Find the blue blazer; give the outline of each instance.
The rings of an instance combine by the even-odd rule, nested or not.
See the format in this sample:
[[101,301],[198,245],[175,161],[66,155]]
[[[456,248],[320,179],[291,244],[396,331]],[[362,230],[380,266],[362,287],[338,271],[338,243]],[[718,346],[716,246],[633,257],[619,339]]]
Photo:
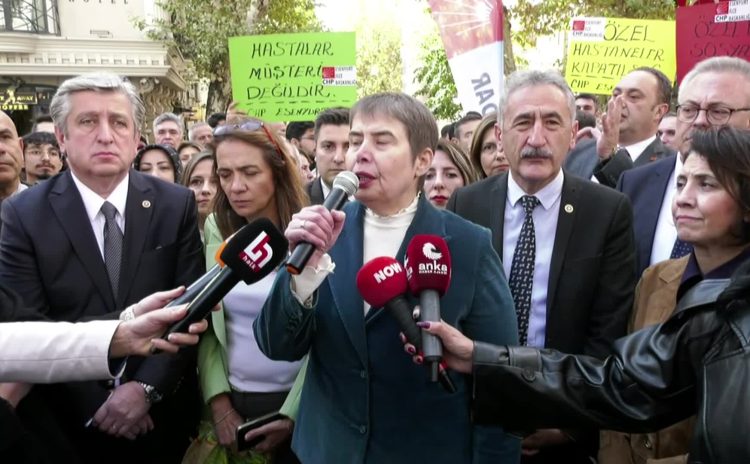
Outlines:
[[637,274],[639,278],[645,269],[649,266],[655,233],[659,215],[668,186],[669,179],[675,167],[675,154],[650,164],[623,173],[617,185],[617,189],[628,197],[632,205],[634,213],[633,220],[637,258]]
[[[255,322],[255,333],[261,349],[270,359],[297,360],[309,352],[309,360],[292,447],[304,463],[414,463],[419,462],[492,463],[517,463],[519,458],[519,441],[498,428],[473,426],[470,419],[470,377],[451,373],[458,390],[454,395],[446,393],[439,384],[429,382],[428,373],[404,353],[395,319],[383,309],[373,308],[364,316],[364,303],[356,287],[355,276],[363,264],[363,230],[364,206],[355,200],[344,208],[347,215],[343,231],[329,253],[337,267],[318,289],[313,309],[303,308],[291,294],[289,273],[280,272],[260,316]],[[511,295],[498,257],[492,248],[489,231],[466,221],[451,213],[436,209],[422,197],[396,258],[402,262],[407,245],[415,234],[434,234],[443,237],[449,246],[453,265],[450,288],[441,299],[442,318],[472,338],[497,344],[517,344],[517,323]]]

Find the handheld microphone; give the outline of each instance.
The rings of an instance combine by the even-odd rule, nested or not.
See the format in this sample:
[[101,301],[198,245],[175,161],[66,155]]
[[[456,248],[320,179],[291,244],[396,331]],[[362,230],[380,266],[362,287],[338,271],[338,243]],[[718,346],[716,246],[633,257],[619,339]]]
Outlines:
[[233,234],[220,244],[215,254],[215,260],[218,262],[213,267],[202,276],[196,280],[186,289],[184,293],[167,304],[165,307],[171,307],[191,302],[206,286],[221,270],[224,264],[221,259],[221,255],[226,245],[236,234]]
[[183,294],[168,303],[165,307],[171,307],[191,302],[221,270],[221,266],[217,263],[206,273],[190,285]]
[[[359,179],[355,174],[349,171],[342,171],[334,179],[331,191],[323,203],[323,207],[329,210],[340,210],[346,202],[349,196],[353,195],[357,190],[359,186]],[[300,242],[296,246],[287,262],[286,267],[288,272],[293,275],[297,275],[301,273],[315,250],[315,246],[307,242]]]
[[[419,297],[420,303],[420,321],[440,322],[440,298],[447,290],[450,284],[451,266],[450,253],[446,242],[441,237],[433,235],[415,235],[409,244],[406,252],[405,265],[407,279],[411,292]],[[431,364],[431,381],[437,381],[438,365],[442,357],[442,345],[439,338],[425,331],[422,331],[422,340],[425,360]]]
[[241,280],[250,285],[264,278],[275,269],[285,258],[288,245],[287,240],[271,221],[265,218],[259,218],[241,228],[238,232],[227,240],[219,258],[221,269],[204,287],[190,303],[187,307],[187,316],[171,326],[165,333],[162,338],[166,339],[169,334],[176,332],[187,332],[189,325],[205,318],[216,304]]
[[[357,287],[364,300],[374,308],[382,307],[391,313],[396,320],[409,343],[415,346],[418,352],[422,353],[422,346],[421,331],[412,318],[412,308],[404,296],[407,291],[407,279],[403,268],[397,260],[389,257],[377,257],[365,264],[358,273],[356,279]],[[454,393],[456,389],[444,366],[440,364],[438,368],[439,379],[443,387],[450,393]]]

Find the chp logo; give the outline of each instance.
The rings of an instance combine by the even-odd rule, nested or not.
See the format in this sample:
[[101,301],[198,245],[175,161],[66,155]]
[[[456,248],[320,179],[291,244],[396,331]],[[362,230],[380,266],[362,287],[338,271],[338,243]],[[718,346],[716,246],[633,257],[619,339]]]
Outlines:
[[264,230],[244,250],[240,253],[240,257],[244,263],[248,265],[254,272],[259,272],[271,259],[273,255],[273,251],[269,243],[270,238]]

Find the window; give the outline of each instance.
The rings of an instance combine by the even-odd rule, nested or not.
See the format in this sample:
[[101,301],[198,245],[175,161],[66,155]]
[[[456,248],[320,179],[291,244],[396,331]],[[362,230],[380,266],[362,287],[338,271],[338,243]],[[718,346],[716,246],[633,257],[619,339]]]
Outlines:
[[27,32],[41,34],[59,34],[59,24],[57,10],[57,0],[0,0],[0,31],[11,32]]

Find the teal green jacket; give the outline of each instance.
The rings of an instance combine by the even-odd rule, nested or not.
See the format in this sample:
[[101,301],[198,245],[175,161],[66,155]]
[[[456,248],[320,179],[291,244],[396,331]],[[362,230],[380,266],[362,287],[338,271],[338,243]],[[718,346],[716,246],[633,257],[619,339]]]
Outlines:
[[[448,394],[437,384],[430,382],[425,369],[415,365],[405,353],[398,337],[400,329],[392,314],[377,308],[364,315],[364,303],[356,287],[355,277],[363,262],[364,207],[357,200],[345,205],[346,222],[336,243],[329,252],[337,267],[317,289],[312,309],[302,307],[290,291],[290,276],[284,269],[277,273],[275,285],[254,325],[256,338],[261,349],[271,359],[296,360],[309,356],[292,446],[300,460],[306,464],[327,463],[383,463],[448,462],[479,464],[517,463],[519,459],[519,441],[504,434],[502,429],[472,424],[469,409],[471,398],[471,377],[450,373],[458,392]],[[441,316],[447,322],[459,328],[472,339],[503,345],[517,343],[516,317],[511,297],[498,256],[492,248],[490,232],[451,213],[435,209],[423,197],[395,259],[403,260],[406,247],[414,235],[428,233],[443,237],[448,244],[453,265],[450,287],[441,300]]]

